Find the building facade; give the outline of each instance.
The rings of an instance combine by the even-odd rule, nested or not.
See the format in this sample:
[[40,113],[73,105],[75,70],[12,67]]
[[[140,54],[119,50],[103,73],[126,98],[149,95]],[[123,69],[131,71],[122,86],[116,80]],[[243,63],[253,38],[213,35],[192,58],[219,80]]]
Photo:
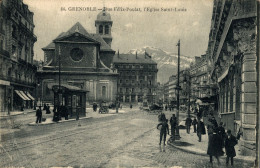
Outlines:
[[155,63],[148,54],[141,55],[123,54],[119,54],[113,58],[114,67],[119,74],[118,79],[118,97],[119,101],[124,102],[141,102],[146,101],[150,103],[154,102],[155,95],[155,91],[157,87],[157,74],[158,70],[156,61]]
[[34,44],[37,40],[37,38],[34,34],[34,30],[33,13],[28,9],[28,5],[24,4],[21,0],[16,1],[12,0],[3,0],[0,4],[0,70],[0,96],[1,94],[0,103],[0,112],[15,111],[33,107],[33,104],[35,92],[36,76],[35,78],[36,70],[36,66],[33,65],[34,51]]
[[240,130],[242,134],[239,143],[242,154],[254,156],[256,152],[256,134],[255,136],[256,128],[256,96],[257,92],[256,87],[256,62],[257,58],[256,53],[256,0],[247,0],[241,1],[237,0],[229,1],[223,1],[215,0],[214,3],[209,39],[208,52],[209,57],[212,68],[211,77],[218,85],[219,91],[218,95],[219,99],[219,113],[223,122],[224,122],[226,129],[231,129],[232,133],[236,133]]
[[207,55],[203,55],[200,57],[196,56],[195,58],[195,62],[193,62],[190,66],[189,70],[190,74],[191,90],[191,99],[195,101],[197,100],[195,99],[204,99],[209,98],[216,96],[217,92],[217,89],[216,84],[214,84],[210,77],[210,70],[208,66],[208,60]]
[[[110,42],[112,41],[111,30],[112,23],[110,14],[103,10],[98,14],[96,22],[97,34],[90,34],[79,22],[70,28],[67,32],[63,32],[48,45],[43,48],[45,61],[43,67],[37,72],[38,76],[38,95],[40,102],[53,102],[54,94],[51,86],[59,84],[59,73],[60,75],[60,81],[61,85],[70,87],[71,86],[76,87],[79,89],[87,91],[86,99],[89,103],[104,101],[108,102],[115,101],[117,90],[117,73],[110,69],[115,51],[111,49],[111,43],[107,43],[103,37],[111,37]],[[109,25],[109,31],[98,24]],[[60,74],[59,71],[59,66],[60,68]]]

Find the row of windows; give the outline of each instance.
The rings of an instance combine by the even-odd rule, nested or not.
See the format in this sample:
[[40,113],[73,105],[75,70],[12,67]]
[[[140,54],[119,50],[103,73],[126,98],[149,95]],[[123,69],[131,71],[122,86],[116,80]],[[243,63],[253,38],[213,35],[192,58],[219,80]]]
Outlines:
[[[131,93],[138,92],[142,92],[145,90],[142,88],[137,89],[133,88],[121,88],[119,89],[120,93],[123,93],[125,90],[126,93],[130,93],[131,91]],[[148,92],[151,93],[152,93],[153,89],[148,89]]]
[[[135,83],[140,83],[141,84],[147,80],[143,81],[144,80],[135,81],[137,80],[127,80],[129,79],[124,80],[120,79],[119,82],[119,83],[123,83],[125,80],[125,83],[130,83],[128,82]],[[151,85],[152,85],[152,81],[150,79],[148,83]]]
[[120,65],[116,66],[116,68],[131,69],[135,69],[133,68],[139,69],[140,68],[141,69],[146,68],[147,70],[147,68],[151,69],[155,69],[156,67],[156,65],[133,65],[130,64],[126,65]]
[[151,76],[155,74],[156,73],[149,73],[151,72],[147,73],[141,72],[135,71],[137,72],[133,71],[129,71],[125,72],[119,72],[119,76],[139,76],[139,78],[145,77],[143,76],[145,75],[148,76],[146,75]]

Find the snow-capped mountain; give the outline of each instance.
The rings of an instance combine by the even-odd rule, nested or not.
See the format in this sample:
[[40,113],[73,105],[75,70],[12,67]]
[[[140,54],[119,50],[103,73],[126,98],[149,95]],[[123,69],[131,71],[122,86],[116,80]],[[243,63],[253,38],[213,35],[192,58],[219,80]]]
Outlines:
[[[140,54],[144,54],[145,52],[148,53],[157,64],[158,70],[157,77],[157,81],[161,83],[164,83],[168,81],[170,76],[177,73],[177,64],[178,54],[176,53],[169,52],[162,50],[163,49],[147,46],[146,46],[140,49],[132,49],[127,53],[130,54]],[[191,62],[193,62],[194,58],[187,56],[181,55],[180,58],[180,69],[184,69],[189,67]]]

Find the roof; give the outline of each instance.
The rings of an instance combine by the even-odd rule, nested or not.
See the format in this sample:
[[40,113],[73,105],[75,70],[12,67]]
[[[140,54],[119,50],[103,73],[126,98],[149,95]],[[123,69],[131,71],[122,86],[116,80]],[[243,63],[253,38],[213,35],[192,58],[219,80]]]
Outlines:
[[[54,40],[56,40],[60,39],[64,37],[67,37],[76,32],[77,32],[86,37],[95,41],[99,42],[101,46],[100,45],[100,50],[103,51],[115,51],[111,49],[111,48],[104,40],[99,34],[89,34],[82,25],[78,22],[75,25],[70,28],[67,32],[63,32],[58,35]],[[55,44],[53,41],[50,43],[45,47],[42,49],[55,49]]]
[[62,33],[55,39],[53,40],[57,40],[61,38],[66,37],[70,35],[75,33],[75,32],[79,33],[84,36],[87,37],[91,38],[91,37],[84,27],[83,27],[78,21],[75,25],[70,28],[67,32],[63,33]]
[[104,40],[99,34],[90,34],[93,39],[101,43],[101,45],[100,50],[103,51],[115,51],[111,49],[111,48]]
[[116,54],[113,58],[113,62],[116,63],[132,63],[141,64],[139,63],[144,64],[157,64],[157,63],[147,56],[143,55],[136,55],[138,56],[131,54],[119,54],[119,56],[117,55]]
[[107,11],[106,13],[105,8],[103,8],[103,9],[97,16],[97,20],[100,21],[111,21],[111,16]]

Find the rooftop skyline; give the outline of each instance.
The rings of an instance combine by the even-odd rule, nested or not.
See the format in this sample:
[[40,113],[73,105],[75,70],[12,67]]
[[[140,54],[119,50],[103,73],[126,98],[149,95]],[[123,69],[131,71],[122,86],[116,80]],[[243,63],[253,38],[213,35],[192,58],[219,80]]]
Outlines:
[[[28,5],[30,10],[34,13],[34,20],[35,28],[34,32],[37,37],[37,41],[35,44],[35,59],[39,59],[43,60],[43,52],[41,48],[45,47],[62,32],[68,31],[75,23],[80,22],[85,29],[90,33],[96,33],[95,21],[102,8],[105,6],[110,14],[113,22],[112,31],[112,49],[121,53],[126,53],[132,49],[138,49],[147,46],[151,46],[163,49],[163,50],[177,53],[177,45],[178,39],[181,39],[181,54],[193,57],[205,54],[207,48],[212,12],[213,1],[209,0],[199,0],[201,1],[188,0],[184,2],[180,0],[170,1],[166,0],[158,2],[154,0],[142,1],[137,2],[133,0],[123,1],[116,0],[110,1],[75,0],[74,2],[67,0],[46,0],[42,1],[38,0],[24,0],[24,3]],[[86,11],[87,7],[96,8],[96,11]]]

